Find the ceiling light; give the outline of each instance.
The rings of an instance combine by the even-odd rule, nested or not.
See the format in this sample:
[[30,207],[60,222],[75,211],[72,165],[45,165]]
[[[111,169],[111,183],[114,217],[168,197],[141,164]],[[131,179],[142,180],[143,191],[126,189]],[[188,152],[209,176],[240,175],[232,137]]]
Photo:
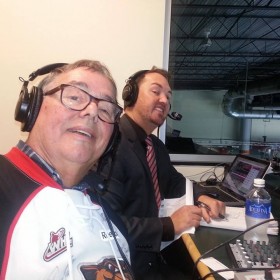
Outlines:
[[203,40],[200,45],[204,47],[210,47],[212,44],[212,42],[210,38],[207,38],[203,39]]
[[205,47],[210,47],[212,44],[212,42],[210,38],[209,37],[211,30],[207,30],[209,31],[205,31],[205,37],[202,41],[200,45],[200,46]]

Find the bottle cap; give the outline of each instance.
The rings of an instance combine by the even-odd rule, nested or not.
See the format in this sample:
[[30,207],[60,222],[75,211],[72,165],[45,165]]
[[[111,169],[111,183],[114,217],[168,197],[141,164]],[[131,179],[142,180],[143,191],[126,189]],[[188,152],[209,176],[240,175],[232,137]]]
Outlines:
[[265,187],[265,180],[264,179],[256,178],[254,180],[254,185],[260,187]]

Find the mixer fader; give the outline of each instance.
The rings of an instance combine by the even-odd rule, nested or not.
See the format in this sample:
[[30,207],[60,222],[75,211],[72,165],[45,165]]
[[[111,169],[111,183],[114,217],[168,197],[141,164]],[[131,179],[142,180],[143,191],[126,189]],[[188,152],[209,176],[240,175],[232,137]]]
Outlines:
[[254,243],[251,241],[247,242],[246,240],[242,240],[238,239],[234,244],[232,242],[227,246],[233,259],[235,266],[241,268],[275,268],[280,267],[280,244],[269,244],[271,243],[266,244],[265,242],[261,243],[260,242]]

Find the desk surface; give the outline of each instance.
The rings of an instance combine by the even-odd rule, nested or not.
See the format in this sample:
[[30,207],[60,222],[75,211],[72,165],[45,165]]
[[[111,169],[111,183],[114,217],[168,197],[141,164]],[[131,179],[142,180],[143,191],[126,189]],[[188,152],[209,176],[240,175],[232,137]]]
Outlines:
[[[214,228],[206,227],[202,227],[197,228],[195,234],[187,234],[182,237],[183,241],[189,252],[194,262],[203,254],[217,246],[234,238],[242,232],[237,231]],[[265,178],[266,182],[270,185],[270,191],[275,188],[279,190],[276,192],[270,192],[272,199],[272,213],[275,218],[280,218],[280,175],[268,174]],[[213,257],[228,267],[233,268],[232,260],[227,251],[226,246],[222,246],[222,247],[212,252],[204,257]],[[210,272],[209,268],[202,263],[199,264],[198,271],[202,277]],[[272,241],[279,243],[280,241],[280,236],[268,236]],[[225,279],[218,275],[214,275],[216,276],[207,278],[207,280],[214,279]],[[241,235],[241,240],[243,237]],[[233,243],[234,241],[230,242]]]
[[[194,262],[203,254],[209,250],[210,250],[224,242],[226,242],[231,239],[238,235],[240,232],[236,231],[221,229],[206,227],[200,227],[196,229],[195,234],[190,234],[187,236],[183,236],[183,239],[187,247]],[[206,257],[213,257],[221,262],[228,267],[233,268],[232,263],[225,246],[223,246],[216,250],[205,256]],[[211,271],[205,265],[201,265],[198,267],[198,271],[202,278]],[[214,277],[210,277],[206,279],[225,279],[219,276],[215,275]],[[190,244],[192,240],[193,244]],[[189,242],[188,244],[185,242]],[[195,248],[197,251],[196,253]],[[188,239],[191,238],[191,240]]]
[[[194,234],[190,234],[183,236],[183,240],[194,262],[203,254],[208,251],[223,243],[228,241],[236,237],[242,232],[236,231],[221,229],[206,227],[199,227]],[[205,256],[206,257],[213,257],[224,264],[229,268],[234,268],[232,260],[227,250],[225,245]],[[197,268],[202,278],[211,271],[204,265]],[[279,243],[279,236],[269,236],[270,241]],[[214,279],[225,279],[218,275],[214,275],[216,276],[207,278],[207,280]],[[233,244],[235,240],[231,242]],[[243,237],[241,235],[241,240]]]

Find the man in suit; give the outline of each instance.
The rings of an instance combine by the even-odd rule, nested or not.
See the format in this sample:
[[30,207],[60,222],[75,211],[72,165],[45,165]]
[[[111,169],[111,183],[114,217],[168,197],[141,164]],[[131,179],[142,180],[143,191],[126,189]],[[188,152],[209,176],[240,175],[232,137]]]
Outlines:
[[186,178],[176,170],[171,163],[168,152],[165,146],[152,132],[164,122],[170,109],[170,100],[172,95],[167,71],[156,68],[140,71],[129,78],[123,90],[123,95],[125,114],[121,117],[120,124],[121,139],[112,165],[103,162],[99,167],[99,171],[108,178],[108,190],[103,196],[122,217],[133,240],[132,257],[132,264],[137,279],[186,279],[184,275],[179,275],[179,271],[175,270],[166,264],[160,252],[161,242],[174,240],[174,236],[193,226],[198,227],[202,218],[208,222],[213,218],[218,217],[219,213],[224,214],[225,210],[224,203],[209,197],[202,193],[198,187],[194,188],[194,199],[198,199],[212,207],[210,212],[192,205],[182,207],[169,217],[158,218],[159,209],[156,200],[153,178],[147,161],[146,154],[147,145],[145,141],[147,136],[151,137],[156,159],[158,184],[161,199],[179,197],[185,194]]

